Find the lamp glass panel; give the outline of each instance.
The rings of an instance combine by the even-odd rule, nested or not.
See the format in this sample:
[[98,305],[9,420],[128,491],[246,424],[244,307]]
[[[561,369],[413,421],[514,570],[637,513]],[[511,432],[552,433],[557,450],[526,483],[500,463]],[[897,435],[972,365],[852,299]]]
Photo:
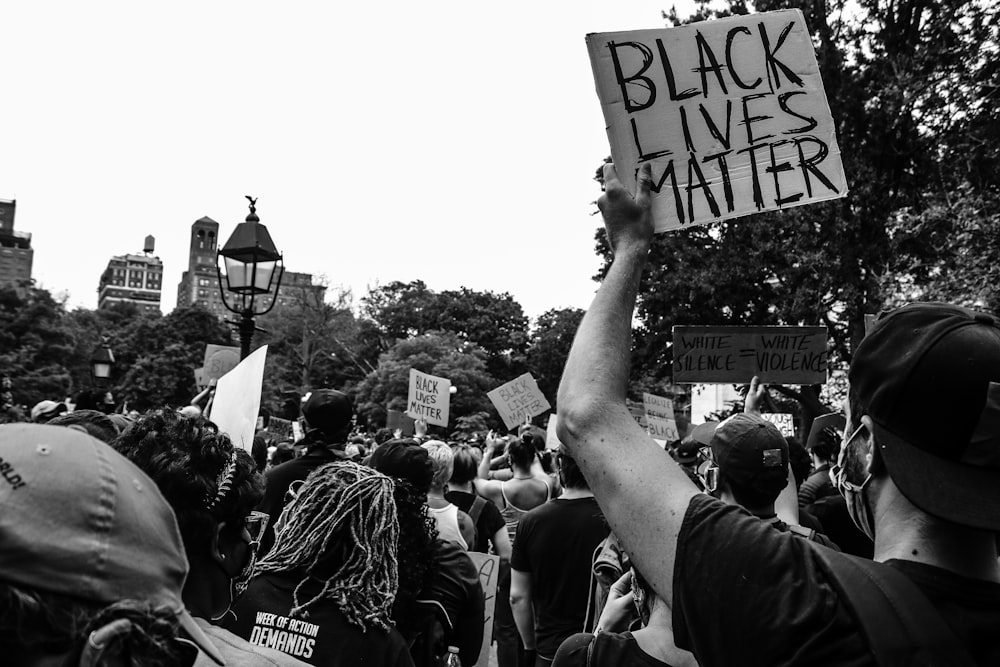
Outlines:
[[252,269],[253,265],[228,257],[224,257],[228,287],[232,291],[245,289],[252,285]]
[[111,369],[111,364],[99,362],[94,362],[92,365],[93,374],[95,378],[105,379],[110,377]]
[[254,286],[257,291],[270,292],[271,283],[276,265],[276,261],[265,261],[257,263],[257,271],[254,282]]

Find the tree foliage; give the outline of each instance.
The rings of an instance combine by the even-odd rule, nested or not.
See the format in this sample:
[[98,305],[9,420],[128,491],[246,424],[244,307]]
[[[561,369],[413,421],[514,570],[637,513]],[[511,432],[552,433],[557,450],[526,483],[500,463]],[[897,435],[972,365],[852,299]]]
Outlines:
[[577,330],[584,314],[583,310],[575,308],[551,309],[539,316],[531,334],[530,346],[527,355],[527,364],[540,389],[553,407],[556,405],[556,394],[568,354]]
[[[864,315],[912,299],[946,299],[998,311],[997,171],[1000,142],[997,99],[1000,8],[983,0],[904,0],[893,4],[868,0],[850,6],[842,1],[803,3],[781,0],[759,0],[753,9],[763,11],[794,7],[802,10],[810,31],[836,128],[851,193],[844,199],[659,235],[655,240],[639,297],[633,378],[666,382],[670,374],[671,326],[684,324],[785,325],[824,324],[829,329],[833,366],[844,366],[864,333]],[[747,4],[737,0],[718,11],[703,3],[691,21],[750,11]],[[785,394],[805,402],[806,411],[821,409],[818,388],[782,389]],[[611,256],[602,232],[598,232],[597,247],[605,262],[598,279],[606,272]],[[663,16],[675,25],[684,22],[673,12]]]
[[409,385],[409,372],[411,368],[436,376],[448,378],[456,389],[450,400],[450,424],[459,423],[464,416],[472,418],[479,413],[490,413],[495,425],[498,420],[486,393],[499,384],[486,368],[487,354],[482,348],[452,332],[431,332],[398,341],[390,350],[381,356],[377,368],[365,377],[356,390],[356,409],[360,417],[373,426],[384,425],[388,409],[405,411]]

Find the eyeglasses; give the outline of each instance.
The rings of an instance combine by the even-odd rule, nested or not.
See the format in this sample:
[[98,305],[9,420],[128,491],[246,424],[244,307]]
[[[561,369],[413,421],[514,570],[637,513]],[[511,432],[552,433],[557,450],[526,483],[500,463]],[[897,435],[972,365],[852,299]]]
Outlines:
[[250,544],[255,548],[259,545],[268,524],[270,516],[266,513],[257,511],[253,511],[245,518],[245,527],[251,538]]

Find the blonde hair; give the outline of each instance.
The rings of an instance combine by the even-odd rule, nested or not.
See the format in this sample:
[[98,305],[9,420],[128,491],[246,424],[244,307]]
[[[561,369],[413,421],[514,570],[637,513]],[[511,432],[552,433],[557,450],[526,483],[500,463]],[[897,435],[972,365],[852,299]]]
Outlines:
[[[351,462],[343,461],[323,465],[312,472],[286,511],[285,521],[276,535],[274,547],[254,568],[254,577],[264,573],[303,570],[305,575],[295,587],[290,617],[307,618],[309,608],[324,599],[333,601],[349,622],[365,630],[373,626],[384,630],[390,626],[390,612],[398,587],[397,547],[399,529],[391,479],[369,468]],[[300,601],[299,594],[309,581],[322,583],[322,589],[308,600]]]
[[430,440],[420,446],[427,451],[430,459],[434,467],[434,472],[431,481],[431,489],[443,489],[452,476],[454,463],[453,459],[454,455],[451,447],[444,442],[439,440]]

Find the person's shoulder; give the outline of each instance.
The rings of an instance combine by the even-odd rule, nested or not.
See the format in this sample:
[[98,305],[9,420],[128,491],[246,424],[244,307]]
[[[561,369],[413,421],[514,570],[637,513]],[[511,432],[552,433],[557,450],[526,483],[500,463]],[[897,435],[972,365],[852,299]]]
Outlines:
[[[308,664],[282,652],[262,646],[255,645],[225,629],[211,624],[207,620],[200,618],[194,618],[195,622],[210,639],[225,660],[227,665],[246,665],[252,667],[295,667]],[[216,664],[205,656],[200,654],[195,666]]]

